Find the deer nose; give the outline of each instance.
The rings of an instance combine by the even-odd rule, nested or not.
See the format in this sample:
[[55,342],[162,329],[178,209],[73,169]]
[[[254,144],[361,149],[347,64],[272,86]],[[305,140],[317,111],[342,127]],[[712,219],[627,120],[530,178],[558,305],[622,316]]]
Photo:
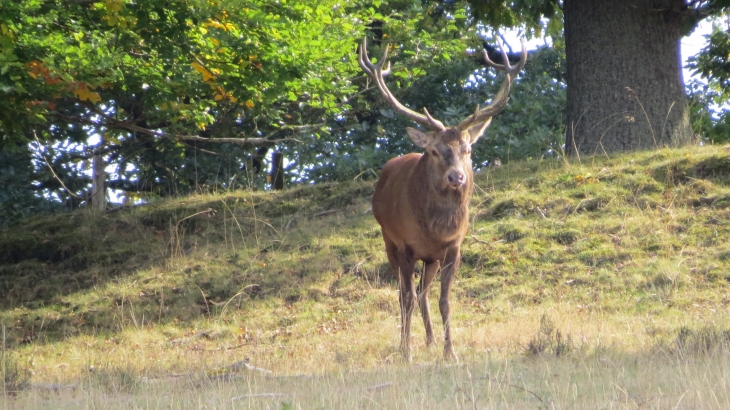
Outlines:
[[447,174],[447,181],[450,187],[459,187],[465,184],[465,175],[461,170],[451,169]]

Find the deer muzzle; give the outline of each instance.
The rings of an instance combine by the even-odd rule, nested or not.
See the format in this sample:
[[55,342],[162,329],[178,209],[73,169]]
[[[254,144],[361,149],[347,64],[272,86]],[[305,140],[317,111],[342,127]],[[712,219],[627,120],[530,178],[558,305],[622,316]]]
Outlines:
[[447,185],[452,188],[459,188],[463,187],[466,183],[466,177],[465,173],[461,170],[455,168],[451,168],[446,174],[445,177]]

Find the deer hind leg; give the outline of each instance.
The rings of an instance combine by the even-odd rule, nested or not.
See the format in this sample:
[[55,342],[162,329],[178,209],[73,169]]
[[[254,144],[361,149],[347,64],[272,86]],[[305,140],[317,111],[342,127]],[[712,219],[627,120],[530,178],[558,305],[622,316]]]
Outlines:
[[403,360],[407,362],[411,360],[411,351],[410,340],[412,315],[416,302],[416,293],[414,273],[415,261],[413,258],[413,253],[409,246],[406,245],[404,250],[397,250],[396,256],[398,263],[399,299],[401,311],[401,341],[400,348],[403,358]]
[[404,361],[411,361],[410,333],[412,313],[415,305],[416,293],[414,278],[414,273],[415,261],[413,257],[413,252],[410,246],[406,245],[403,250],[399,250],[395,243],[387,235],[384,230],[382,233],[385,244],[387,257],[393,274],[398,281],[399,287],[399,302],[401,310],[401,337],[400,348]]
[[431,283],[433,280],[440,267],[440,261],[436,261],[431,263],[425,263],[423,276],[422,274],[418,288],[418,301],[426,333],[426,345],[428,346],[433,343],[434,339],[432,324],[430,316],[429,295],[429,290]]
[[397,281],[399,278],[399,272],[398,251],[397,246],[390,239],[384,231],[382,231],[383,240],[384,240],[387,257],[389,264],[393,276]]
[[453,349],[451,336],[450,309],[450,291],[459,262],[460,258],[460,248],[454,250],[450,250],[447,254],[441,272],[441,291],[439,303],[440,312],[443,320],[445,340],[444,353],[444,359],[448,361],[452,360],[458,363],[458,359]]

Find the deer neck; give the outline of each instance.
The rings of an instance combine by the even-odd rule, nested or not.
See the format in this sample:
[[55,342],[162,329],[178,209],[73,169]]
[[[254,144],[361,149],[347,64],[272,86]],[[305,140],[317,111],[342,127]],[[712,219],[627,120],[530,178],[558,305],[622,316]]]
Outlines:
[[473,189],[473,175],[470,169],[466,172],[468,180],[464,187],[458,190],[450,188],[442,189],[440,185],[442,176],[436,175],[428,165],[426,155],[423,155],[409,181],[409,195],[412,208],[425,234],[434,238],[441,238],[448,241],[452,240],[455,235],[463,234],[468,223],[468,207]]

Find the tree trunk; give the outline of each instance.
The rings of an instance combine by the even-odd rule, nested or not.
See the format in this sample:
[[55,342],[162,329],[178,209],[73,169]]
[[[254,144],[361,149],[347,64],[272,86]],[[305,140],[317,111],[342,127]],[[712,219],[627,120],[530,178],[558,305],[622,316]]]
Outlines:
[[682,74],[679,43],[681,38],[681,21],[683,0],[564,0],[564,8],[567,69],[567,114],[566,151],[570,154],[597,154],[684,145],[691,140],[691,130]]
[[106,208],[106,196],[105,181],[104,162],[102,157],[99,153],[95,153],[92,160],[92,185],[91,204],[93,209],[100,211],[104,211]]
[[272,155],[272,167],[270,177],[273,190],[282,190],[284,187],[284,181],[283,158],[283,153],[279,152],[274,152]]

